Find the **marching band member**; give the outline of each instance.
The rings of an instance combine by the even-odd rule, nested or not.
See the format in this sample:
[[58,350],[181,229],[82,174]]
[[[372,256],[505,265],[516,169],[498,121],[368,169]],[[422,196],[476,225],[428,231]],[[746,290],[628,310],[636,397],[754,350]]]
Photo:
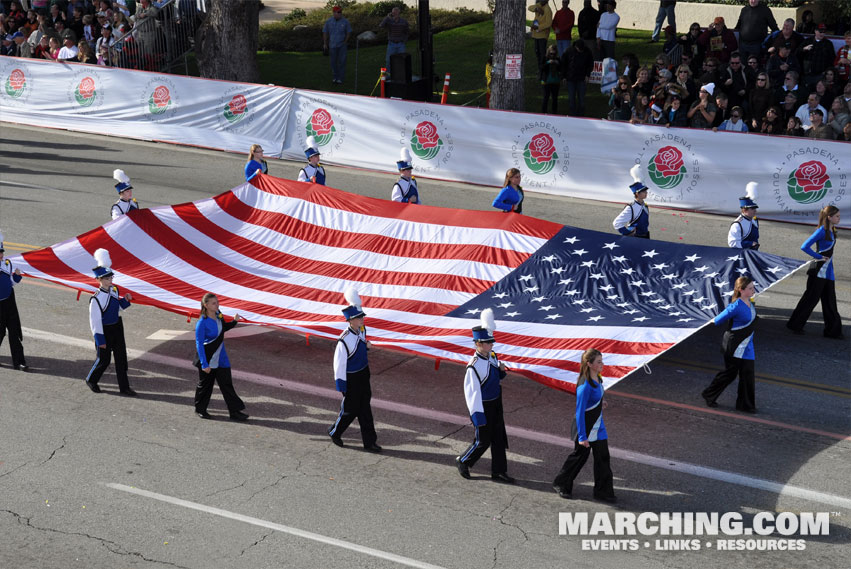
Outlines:
[[749,182],[746,187],[746,195],[739,198],[741,213],[739,217],[731,224],[728,234],[728,243],[731,248],[748,249],[759,250],[759,225],[756,216],[758,205],[756,204],[758,185],[756,182]]
[[104,249],[97,249],[94,254],[97,265],[93,270],[94,275],[100,286],[90,299],[89,308],[90,324],[97,350],[97,357],[86,379],[86,385],[95,393],[101,393],[98,383],[103,373],[109,365],[113,354],[115,358],[115,368],[120,394],[134,398],[138,394],[130,387],[127,374],[128,367],[126,349],[121,312],[130,306],[132,296],[129,292],[122,297],[117,287],[112,284],[114,274],[111,268],[111,261],[108,251]]
[[391,195],[392,201],[415,204],[419,203],[417,183],[412,174],[412,157],[409,148],[403,148],[401,151],[400,160],[396,162],[400,175],[399,180],[394,184]]
[[340,336],[336,346],[333,364],[336,389],[343,394],[340,412],[337,419],[328,432],[334,444],[343,448],[342,435],[356,417],[359,422],[364,449],[371,452],[380,452],[383,448],[376,444],[377,439],[370,402],[371,398],[370,373],[368,362],[368,351],[371,347],[371,343],[367,341],[364,320],[365,314],[362,309],[359,294],[354,288],[345,290],[344,296],[349,305],[342,311],[348,323],[348,327]]
[[268,165],[263,156],[263,150],[260,144],[255,144],[250,147],[250,149],[247,162],[244,168],[244,173],[246,181],[251,181],[251,179],[259,173],[268,174]]
[[504,186],[491,205],[507,213],[511,211],[522,215],[522,204],[525,196],[522,187],[520,186],[521,176],[520,170],[516,168],[509,168],[506,173],[504,182]]
[[20,269],[14,267],[10,260],[4,258],[4,237],[0,232],[0,346],[8,330],[10,350],[14,369],[26,372],[30,369],[26,363],[22,342],[23,338],[20,320],[13,287],[22,281],[22,277]]
[[298,181],[305,182],[313,182],[321,185],[325,185],[326,179],[326,175],[324,167],[319,164],[320,154],[314,136],[309,136],[306,141],[306,148],[304,152],[307,158],[308,162],[299,172]]
[[111,219],[116,219],[132,210],[139,209],[138,201],[133,196],[133,188],[128,177],[122,169],[115,169],[113,176],[117,182],[115,188],[118,193],[120,199],[113,204],[111,211]]
[[649,239],[650,238],[649,227],[649,210],[644,201],[648,194],[648,188],[643,182],[641,176],[641,166],[637,163],[630,171],[631,176],[633,177],[634,183],[629,186],[635,198],[633,202],[625,206],[624,210],[617,216],[613,222],[613,226],[620,233],[625,236],[632,236]]
[[466,479],[470,478],[469,468],[473,466],[490,446],[491,452],[491,478],[499,482],[513,484],[516,480],[507,474],[506,450],[508,446],[507,435],[504,422],[500,382],[507,374],[505,365],[499,361],[497,356],[492,350],[495,340],[492,334],[496,327],[492,309],[484,309],[481,314],[481,324],[472,329],[476,353],[467,365],[464,382],[464,392],[470,416],[476,432],[474,440],[467,450],[455,459],[459,474]]

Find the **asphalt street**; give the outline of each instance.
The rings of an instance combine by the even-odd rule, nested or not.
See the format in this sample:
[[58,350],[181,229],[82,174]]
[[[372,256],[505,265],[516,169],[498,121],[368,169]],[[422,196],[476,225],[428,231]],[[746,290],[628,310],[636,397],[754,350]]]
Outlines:
[[[803,336],[793,336],[783,325],[804,289],[806,275],[801,270],[756,299],[760,318],[756,328],[757,415],[736,413],[734,385],[721,397],[719,409],[706,409],[699,394],[721,367],[720,330],[707,327],[610,390],[606,416],[618,504],[592,501],[592,464],[581,473],[570,502],[555,495],[550,483],[573,445],[568,439],[575,398],[512,374],[502,385],[509,436],[509,472],[519,480],[514,487],[491,482],[489,453],[474,467],[472,481],[459,477],[452,461],[473,440],[462,392],[463,366],[384,350],[371,352],[374,411],[382,454],[362,452],[356,423],[345,435],[346,448],[334,447],[325,433],[340,408],[331,373],[332,341],[275,330],[239,327],[226,339],[238,392],[247,404],[248,424],[230,422],[218,389],[211,404],[212,422],[196,418],[192,405],[197,372],[191,367],[194,321],[146,306],[132,306],[124,317],[130,360],[130,381],[141,397],[119,398],[111,368],[100,383],[105,393],[94,395],[82,382],[95,357],[88,325],[86,298],[55,284],[27,278],[16,288],[30,373],[12,371],[6,342],[0,351],[0,567],[47,569],[149,567],[215,568],[332,567],[561,568],[565,567],[706,568],[846,567],[851,553],[851,350],[848,342],[821,337],[821,312],[817,307]],[[112,169],[124,168],[143,207],[182,203],[218,194],[242,183],[243,155],[0,123],[0,229],[6,235],[6,257],[67,240],[106,222],[114,199]],[[747,524],[762,512],[828,513],[829,535],[791,536],[804,544],[802,551],[718,551],[719,536],[602,536],[602,540],[635,539],[636,551],[591,551],[583,536],[559,535],[559,513],[701,512],[739,513]],[[608,231],[622,205],[528,194],[524,213],[577,227]],[[731,218],[653,209],[653,236],[666,241],[724,246]],[[420,194],[428,204],[487,211],[497,189],[421,179]],[[389,198],[394,176],[326,164],[329,185],[361,195]],[[762,221],[762,250],[806,260],[799,247],[814,227]],[[845,229],[836,248],[837,297],[846,338],[851,337],[851,254]],[[295,179],[300,163],[271,160],[271,175]],[[666,537],[688,540],[689,551],[664,550]],[[783,542],[788,538],[777,533],[764,539]]]

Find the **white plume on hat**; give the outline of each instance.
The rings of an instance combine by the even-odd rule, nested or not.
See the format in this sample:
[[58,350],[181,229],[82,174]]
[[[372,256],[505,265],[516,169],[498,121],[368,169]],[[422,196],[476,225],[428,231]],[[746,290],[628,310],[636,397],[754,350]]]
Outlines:
[[407,163],[411,163],[413,159],[412,156],[410,149],[407,147],[403,147],[400,151],[400,160],[405,162]]
[[117,182],[129,184],[131,179],[126,175],[124,171],[120,169],[114,169],[113,177]]
[[308,136],[306,140],[306,147],[314,150],[318,150],[318,146],[316,142],[316,140],[314,136]]
[[630,174],[633,179],[634,183],[639,183],[643,184],[642,173],[642,168],[640,164],[635,164],[630,170]]
[[100,248],[94,252],[94,256],[97,266],[109,269],[111,266],[111,259],[108,250]]
[[482,327],[486,329],[492,334],[496,329],[494,314],[493,310],[491,308],[487,308],[482,311],[480,317],[480,322]]
[[759,184],[756,182],[749,182],[746,186],[746,196],[750,199],[755,202],[757,201],[758,192],[758,188]]
[[361,309],[362,305],[360,297],[358,291],[354,287],[350,287],[344,291],[344,297],[347,302],[351,305]]

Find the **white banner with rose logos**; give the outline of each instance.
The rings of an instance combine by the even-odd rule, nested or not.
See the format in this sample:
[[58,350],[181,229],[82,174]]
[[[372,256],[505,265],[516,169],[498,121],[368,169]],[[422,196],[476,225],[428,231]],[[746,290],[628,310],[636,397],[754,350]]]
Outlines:
[[[849,174],[851,170],[851,144],[810,139],[632,125],[625,123],[500,111],[296,90],[292,103],[283,155],[303,159],[306,136],[315,136],[324,162],[392,172],[401,148],[408,147],[414,156],[414,175],[501,187],[507,168],[520,168],[524,190],[616,202],[631,201],[629,169],[635,164],[641,164],[651,204],[677,209],[733,215],[739,214],[738,198],[751,180],[759,183],[760,217],[815,224],[820,209],[829,204],[849,206]],[[343,177],[328,170],[328,185],[345,189]],[[420,183],[420,199],[428,204],[428,183]]]
[[165,141],[247,153],[251,144],[260,143],[269,156],[280,155],[293,89],[246,84],[77,64],[57,63],[40,60],[2,57],[0,61],[0,115],[4,121],[144,139]]

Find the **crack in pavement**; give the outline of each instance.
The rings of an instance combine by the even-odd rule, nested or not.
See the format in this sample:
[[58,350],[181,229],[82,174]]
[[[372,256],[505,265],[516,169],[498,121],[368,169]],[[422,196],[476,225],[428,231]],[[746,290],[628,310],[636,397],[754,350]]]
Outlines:
[[231,491],[244,486],[251,478],[245,480],[239,484],[229,488],[225,488],[211,493],[204,496],[207,498],[223,493]]
[[67,436],[65,436],[62,440],[62,444],[58,447],[52,451],[48,458],[39,464],[38,466],[41,466],[45,464],[51,460],[59,450],[63,449],[66,445],[67,441]]
[[456,434],[462,430],[468,427],[470,425],[461,425],[456,429],[437,439],[432,442],[432,444],[435,444],[440,442],[445,439],[450,437]]
[[392,369],[419,357],[420,356],[411,356],[404,359],[386,368],[375,373],[376,376],[380,375],[388,371],[392,370]]
[[269,537],[275,533],[274,531],[270,531],[262,536],[262,537],[241,551],[239,556],[241,557],[250,549],[258,545],[264,541]]
[[31,462],[26,462],[9,471],[2,474],[0,474],[0,478],[11,475],[13,473],[29,465],[30,463]]
[[504,411],[504,415],[510,415],[524,409],[534,408],[544,392],[549,392],[553,389],[542,385],[534,396],[529,403],[519,406],[510,410]]
[[290,475],[285,474],[279,476],[277,480],[270,484],[268,484],[255,492],[248,497],[244,502],[250,502],[254,497],[263,492],[275,486],[290,476]]
[[170,562],[149,558],[141,553],[130,551],[125,549],[119,544],[104,538],[80,532],[71,532],[45,527],[41,527],[33,524],[30,518],[19,514],[10,510],[0,510],[0,513],[7,513],[13,516],[19,524],[29,528],[44,532],[50,532],[68,536],[78,536],[97,541],[107,549],[111,553],[119,555],[137,557],[144,561],[156,563],[182,569],[190,569],[189,567]]
[[154,446],[168,449],[174,451],[179,451],[179,449],[165,444],[159,443],[152,441],[141,440],[141,439],[130,438],[130,440],[144,444],[148,444]]

